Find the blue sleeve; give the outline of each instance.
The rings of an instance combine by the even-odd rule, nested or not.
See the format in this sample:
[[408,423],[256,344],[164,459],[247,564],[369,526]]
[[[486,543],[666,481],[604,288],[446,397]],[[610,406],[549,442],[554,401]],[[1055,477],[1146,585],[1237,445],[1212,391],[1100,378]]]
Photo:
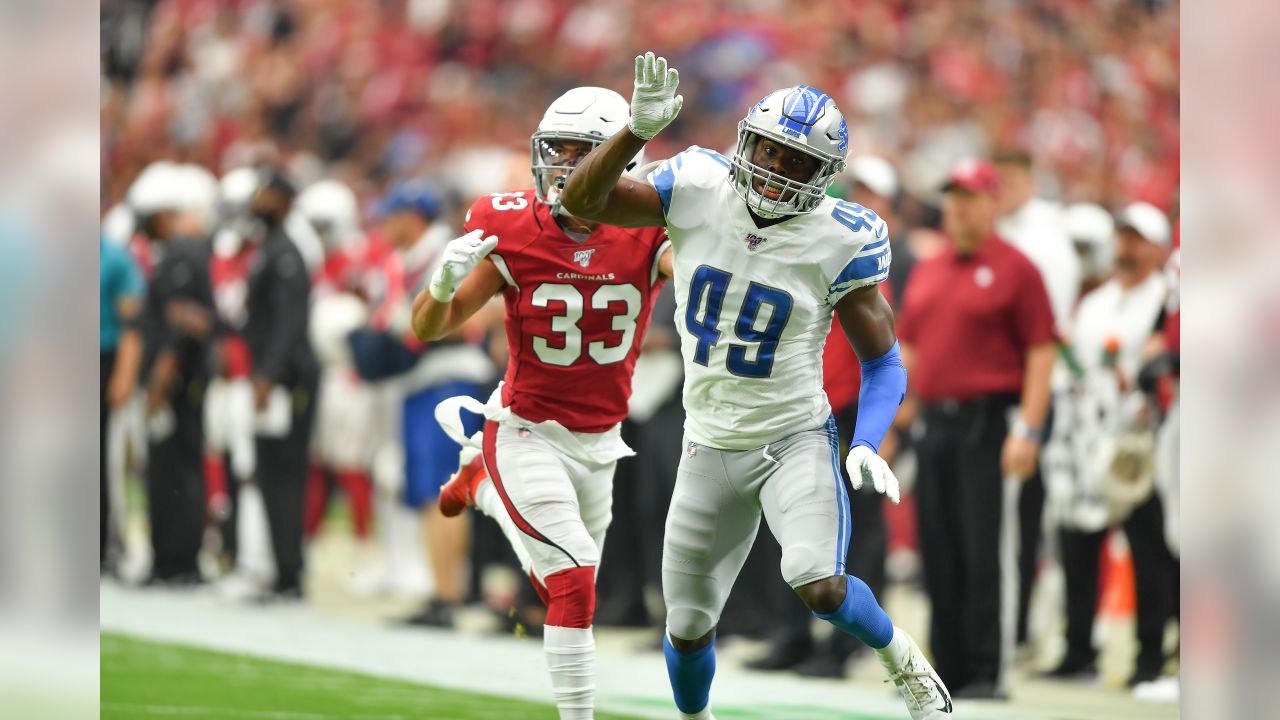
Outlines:
[[118,295],[132,297],[142,297],[145,291],[145,282],[141,271],[133,257],[129,255],[127,251],[122,251],[121,256],[122,261],[120,269],[121,283]]
[[904,397],[907,386],[907,377],[900,353],[899,343],[895,341],[890,350],[878,358],[860,363],[862,372],[858,410],[852,446],[865,445],[875,452],[889,429]]
[[678,156],[663,161],[658,168],[651,172],[647,178],[658,192],[663,206],[664,215],[669,214],[672,194],[675,183],[675,167],[673,162]]
[[858,253],[841,271],[827,289],[833,303],[853,289],[881,282],[887,278],[892,258],[890,242],[887,235],[864,246]]

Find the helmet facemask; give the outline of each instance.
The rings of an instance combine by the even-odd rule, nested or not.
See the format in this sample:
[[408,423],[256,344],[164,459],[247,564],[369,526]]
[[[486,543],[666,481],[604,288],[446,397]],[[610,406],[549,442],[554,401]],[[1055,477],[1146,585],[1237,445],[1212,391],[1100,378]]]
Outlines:
[[[561,191],[570,172],[593,149],[603,143],[604,138],[596,135],[561,131],[541,131],[533,134],[531,142],[532,171],[535,181],[535,193],[538,201],[551,206],[552,213],[562,213],[559,200]],[[573,146],[581,143],[581,149]]]
[[[826,188],[843,168],[844,161],[824,157],[802,144],[794,142],[781,134],[764,131],[751,126],[746,119],[739,123],[737,148],[731,160],[730,177],[735,190],[753,212],[761,217],[770,218],[810,213],[826,196]],[[814,158],[818,163],[813,175],[806,181],[798,181],[763,168],[752,161],[759,141],[762,137]],[[756,189],[756,183],[781,190],[777,198],[770,198]]]

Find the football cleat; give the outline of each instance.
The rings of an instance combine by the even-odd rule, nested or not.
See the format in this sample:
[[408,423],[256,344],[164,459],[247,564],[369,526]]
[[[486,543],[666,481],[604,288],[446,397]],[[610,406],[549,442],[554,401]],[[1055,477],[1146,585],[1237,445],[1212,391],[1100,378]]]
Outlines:
[[454,517],[464,512],[467,507],[474,507],[476,502],[475,498],[477,487],[488,477],[480,456],[478,455],[460,468],[441,489],[438,503],[442,514],[447,517]]
[[913,720],[947,720],[954,717],[952,699],[943,682],[914,641],[902,630],[895,628],[894,646],[901,639],[901,646],[889,654],[878,653],[889,675],[889,681],[895,685],[904,701]]

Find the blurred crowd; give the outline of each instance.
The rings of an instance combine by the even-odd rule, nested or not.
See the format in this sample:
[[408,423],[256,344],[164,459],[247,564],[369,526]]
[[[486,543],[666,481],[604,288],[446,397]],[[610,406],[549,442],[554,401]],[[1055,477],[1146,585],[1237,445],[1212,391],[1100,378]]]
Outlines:
[[[529,137],[550,100],[572,87],[597,84],[628,95],[633,56],[653,48],[680,69],[684,111],[646,150],[656,160],[693,144],[728,149],[745,109],[771,89],[804,82],[832,93],[850,124],[850,164],[829,192],[865,205],[889,220],[895,256],[885,293],[900,312],[952,251],[956,221],[946,208],[955,189],[990,198],[990,231],[1026,255],[1041,280],[1012,301],[1049,308],[1054,342],[1047,421],[1025,432],[1034,442],[1038,469],[1018,482],[1004,520],[1021,524],[1014,573],[985,590],[998,598],[1015,586],[1017,618],[995,632],[1003,643],[1034,643],[1037,630],[1063,636],[1051,673],[1063,678],[1097,674],[1094,618],[1115,553],[1132,557],[1139,646],[1129,684],[1150,687],[1169,671],[1166,628],[1177,616],[1177,407],[1178,27],[1176,3],[1148,2],[894,0],[582,2],[563,0],[295,0],[108,0],[102,4],[102,557],[104,570],[163,585],[216,582],[220,593],[243,600],[297,599],[305,594],[307,543],[320,531],[331,496],[344,496],[358,548],[345,577],[355,597],[392,594],[423,600],[411,623],[451,626],[460,607],[485,600],[501,622],[537,632],[540,605],[530,589],[498,603],[481,589],[485,567],[516,565],[493,523],[442,518],[434,498],[457,464],[458,449],[433,420],[434,403],[452,395],[488,396],[507,361],[500,306],[444,342],[423,344],[409,330],[410,303],[475,196],[530,186]],[[661,531],[681,445],[680,361],[670,290],[654,312],[623,434],[638,456],[619,463],[612,525],[600,576],[600,624],[649,626],[659,622]],[[841,637],[813,638],[808,614],[776,575],[778,549],[766,539],[754,550],[730,604],[720,633],[754,635],[770,641],[756,668],[840,676],[858,648]],[[893,581],[932,581],[914,496],[892,508],[866,490],[854,494],[850,570],[882,595]],[[911,398],[882,449],[908,487],[925,480],[933,412],[964,411],[945,395]],[[827,393],[845,436],[857,415],[857,359],[838,332],[827,347]],[[137,568],[121,552],[128,476],[145,478],[151,550]],[[1061,623],[1037,628],[1028,611],[1033,585],[1056,571]]]

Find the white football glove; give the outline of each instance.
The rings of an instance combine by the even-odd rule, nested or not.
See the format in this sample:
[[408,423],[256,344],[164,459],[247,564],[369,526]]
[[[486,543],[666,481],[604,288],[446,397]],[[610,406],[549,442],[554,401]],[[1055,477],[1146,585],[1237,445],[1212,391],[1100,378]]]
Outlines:
[[864,444],[851,447],[846,459],[846,467],[854,490],[860,490],[866,480],[870,480],[875,491],[885,495],[895,504],[900,503],[900,491],[899,482],[886,461]]
[[678,70],[667,67],[667,60],[661,57],[655,58],[654,53],[648,52],[642,56],[637,56],[635,62],[635,77],[629,125],[630,129],[638,137],[649,141],[674,119],[682,107],[683,99],[676,91],[679,81]]
[[449,242],[444,251],[440,264],[434,272],[429,288],[430,295],[439,302],[446,303],[452,300],[459,286],[465,278],[498,244],[498,236],[483,237],[483,230],[477,229]]

